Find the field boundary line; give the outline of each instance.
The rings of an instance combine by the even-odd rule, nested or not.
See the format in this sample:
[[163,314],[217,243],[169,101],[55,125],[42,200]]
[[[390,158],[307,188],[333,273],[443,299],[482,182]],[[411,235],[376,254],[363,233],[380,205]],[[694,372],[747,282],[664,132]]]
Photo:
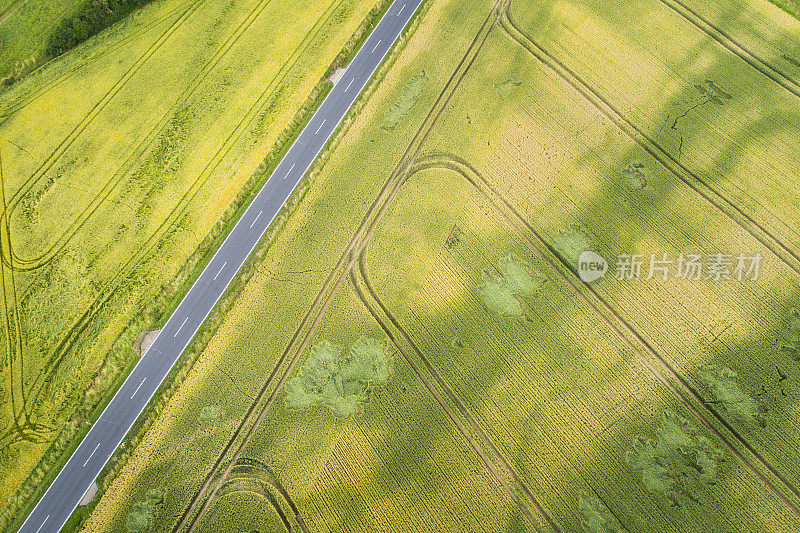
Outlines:
[[[53,79],[43,85],[29,92],[23,93],[15,99],[9,95],[9,102],[0,113],[0,125],[4,124],[12,115],[29,105],[51,89],[66,80],[79,70],[106,55],[114,51],[168,19],[194,0],[188,0],[176,6],[171,10],[145,25],[138,28],[107,47],[102,48],[91,53],[87,57],[83,58],[75,65],[53,75]],[[19,80],[14,84],[22,84],[35,73],[56,59],[66,54],[66,52],[45,62]]]
[[[201,323],[195,327],[190,336],[183,345],[178,348],[179,352],[174,352],[171,356],[172,360],[164,373],[160,374],[158,387],[161,387],[169,375],[173,373],[178,360],[182,358],[187,347],[196,336],[197,332],[201,329],[203,322],[209,317],[219,301],[222,299],[230,286],[230,279],[216,295],[215,299],[207,309],[201,318]],[[125,431],[117,436],[117,440],[113,444],[113,450],[101,467],[94,475],[95,480],[108,465],[108,461],[118,449],[130,429],[136,424],[137,420],[152,399],[158,391],[158,389],[154,389],[148,396],[146,403],[142,404],[134,414],[134,418],[126,428],[124,428]],[[249,113],[253,113],[242,118],[238,125],[228,136],[223,146],[217,153],[225,153],[225,146],[232,138],[234,143],[241,135],[244,127],[251,123],[258,110],[264,104],[263,100],[250,108]],[[242,262],[238,264],[240,268],[244,262],[245,263],[250,255],[256,247],[258,243],[263,237],[268,229],[268,226],[259,232],[259,238],[250,245],[242,259]],[[226,233],[220,246],[213,254],[212,260],[226,244],[229,240],[239,225],[244,220],[240,217],[237,217],[236,223],[230,233]],[[286,207],[286,201],[292,194],[293,187],[283,199],[274,213],[272,218],[274,219],[280,211]],[[114,394],[112,399],[105,406],[98,420],[102,419],[103,415],[106,411],[113,403],[115,399],[119,396],[122,389],[120,387]],[[194,191],[190,191],[185,194],[184,197],[193,197],[198,191],[200,187],[195,187]],[[190,290],[198,285],[198,283],[203,283],[198,277],[193,280]],[[205,169],[214,168],[219,162],[210,161]],[[62,468],[56,477],[53,483],[57,483],[58,479],[66,470]],[[269,87],[266,87],[261,95],[261,99],[265,98],[269,91]],[[142,358],[134,366],[133,371],[146,359]],[[315,91],[312,91],[312,96],[316,94],[316,87],[319,87],[320,83],[324,84],[320,79],[315,87]],[[321,110],[317,107],[312,115],[311,120]],[[74,512],[78,502],[76,501],[72,506],[70,512]],[[302,42],[298,44],[298,50],[304,49],[304,43]],[[259,191],[260,192],[266,189],[266,183],[260,186]],[[53,489],[52,483],[47,489],[44,494],[46,496],[47,492]],[[330,93],[327,94],[321,105],[324,105]],[[176,317],[175,313],[173,313],[167,322]],[[252,205],[249,201],[245,210],[246,211]],[[210,266],[206,264],[203,269],[203,273]],[[41,504],[41,499],[36,505],[33,510],[34,513],[40,502]],[[33,516],[29,514],[25,521],[26,522]],[[195,182],[199,182],[203,176],[201,175]],[[187,302],[185,295],[181,303]],[[307,123],[302,129],[304,131],[308,127]],[[320,30],[319,26],[315,31],[315,35]],[[330,0],[330,4],[334,3],[337,0]],[[203,182],[209,177],[206,175],[203,181]],[[318,19],[314,25],[316,26],[319,21]],[[303,108],[297,113],[301,113],[304,109]],[[97,427],[95,422],[93,429]],[[289,148],[290,151],[294,146],[294,145]],[[84,437],[82,443],[86,442]],[[71,458],[75,457],[74,452]],[[305,43],[305,47],[310,44]],[[296,123],[291,123],[296,127]],[[226,148],[230,150],[230,145]],[[70,520],[67,517],[65,521]],[[126,379],[124,384],[127,383],[127,379]],[[162,225],[167,223],[165,221]],[[159,341],[157,337],[156,342]],[[325,92],[323,89],[321,92]]]
[[[24,384],[24,367],[22,330],[15,278],[13,269],[6,267],[0,260],[0,282],[3,288],[3,309],[6,344],[6,356],[9,374],[6,380],[12,424],[8,427],[0,428],[0,447],[4,448],[22,440],[35,441],[41,437],[40,432],[48,432],[54,429],[45,425],[32,422],[30,414],[26,409],[26,390]],[[0,254],[12,254],[12,241],[8,217],[4,210],[0,215]],[[0,207],[5,206],[5,185],[2,164],[2,158],[0,154]]]
[[0,24],[3,24],[21,5],[28,0],[18,0],[13,2],[4,10],[0,12]]
[[[698,392],[666,361],[660,353],[656,350],[601,296],[593,288],[582,282],[576,285],[568,281],[573,288],[624,341],[637,355],[648,370],[672,392],[675,397],[710,431],[725,444],[728,449],[749,469],[796,515],[800,518],[800,509],[792,502],[756,467],[711,423],[689,399],[690,398],[707,411],[760,463],[792,493],[800,499],[797,489],[767,461],[726,421],[722,415],[700,396]],[[580,289],[581,285],[585,287],[619,323],[645,347],[647,352],[655,358],[661,368],[689,395],[688,399],[669,382],[653,363],[647,360],[620,329],[587,298]],[[533,233],[536,237],[551,253],[556,254],[537,233]],[[563,279],[569,279],[551,263],[552,268],[558,270]],[[522,219],[529,231],[533,232],[532,228]],[[565,265],[568,271],[574,276],[574,272]],[[562,259],[556,255],[557,259],[563,263]]]
[[[375,228],[407,177],[410,169],[438,119],[442,114],[480,52],[490,33],[499,18],[499,13],[489,28],[475,53],[440,109],[398,178],[397,183],[380,208],[367,231],[361,244],[357,250],[352,250],[350,262],[329,293],[318,315],[312,323],[297,351],[275,388],[231,460],[230,464],[234,463],[249,441],[298,360],[309,340],[311,335],[323,317],[328,306],[334,295],[361,256]],[[454,395],[451,399],[459,407],[466,418],[472,422],[474,428],[510,474],[532,504],[554,530],[559,531],[558,527],[544,510],[499,451],[474,422]],[[490,473],[506,490],[532,525],[539,531],[539,528],[526,506],[518,500],[512,491],[477,446],[475,442],[452,415],[436,392],[426,384],[437,400],[477,452],[489,469]],[[191,523],[189,531],[193,530],[195,525],[210,505],[215,495],[228,473],[230,466],[206,500],[204,505]],[[445,391],[450,390],[440,382]],[[425,384],[425,378],[418,374]],[[434,378],[438,375],[433,371]]]
[[[353,251],[353,244],[356,244],[352,242],[349,250],[352,252],[351,255],[353,257],[342,275],[339,279],[330,290],[327,297],[320,310],[318,315],[311,325],[308,331],[305,336],[306,340],[301,345],[298,349],[298,351],[288,369],[285,371],[283,379],[277,385],[271,396],[273,400],[276,395],[282,384],[286,379],[291,371],[294,362],[296,362],[305,345],[305,343],[321,319],[325,312],[327,308],[329,303],[332,299],[333,295],[341,284],[343,276],[351,272],[353,266],[353,262],[357,259],[369,240],[372,232],[371,230],[374,228],[374,221],[373,223],[373,227],[368,230],[364,238],[364,242],[363,243],[358,250]],[[285,351],[284,356],[279,362],[269,379],[265,386],[269,386],[269,384],[272,380],[283,361],[288,354],[288,350],[291,348],[295,341],[294,341],[300,334],[302,329],[307,321],[309,314],[307,314],[301,326],[296,332],[295,337],[288,347],[287,345],[287,351]],[[336,268],[332,271],[331,276],[323,287],[323,288],[318,295],[317,298],[309,311],[310,314],[318,303],[325,292],[329,290],[330,282],[332,278],[339,269],[343,261],[340,258],[340,261]],[[400,182],[391,193],[390,193],[383,206],[379,211],[375,219],[379,219],[388,204],[393,198],[400,184],[402,184],[403,179],[401,176]],[[250,429],[250,433],[254,432],[261,419],[269,406],[269,403],[263,407],[262,414],[261,414]],[[419,148],[409,160],[413,163],[413,162],[419,152]],[[376,201],[376,202],[381,200],[386,189],[384,188]],[[662,376],[660,380],[668,387],[672,387],[671,386]],[[764,479],[762,474],[756,470],[754,473],[758,476],[763,480]],[[213,493],[206,501],[206,507],[213,498]],[[231,440],[230,444],[232,445],[234,440],[240,435],[237,433]],[[249,439],[245,436],[245,443],[243,443],[241,447],[243,448],[246,443]],[[359,230],[359,234],[364,228],[364,224],[361,225],[363,226]],[[601,316],[605,320],[609,320],[604,316],[601,312]],[[423,143],[427,137],[427,133],[423,138]],[[735,449],[734,450],[734,454],[740,455]],[[411,166],[410,165],[406,168],[406,173]],[[716,431],[712,426],[711,430],[716,433]],[[179,525],[177,529],[181,528],[181,525]],[[690,404],[690,410],[693,409]],[[224,455],[227,451],[227,450],[223,452]],[[648,364],[646,360],[644,362]],[[442,113],[440,111],[439,115]],[[373,208],[375,205],[373,203]],[[372,208],[370,214],[373,210]],[[368,217],[370,216],[368,212]],[[650,365],[652,368],[652,363]],[[186,510],[189,512],[191,510]],[[724,438],[721,439],[724,441]],[[387,182],[387,186],[389,185]],[[627,341],[628,343],[631,341]],[[405,154],[404,157],[405,160]]]
[[[309,530],[298,508],[288,492],[280,481],[277,475],[267,464],[252,458],[241,458],[233,467],[231,478],[227,480],[219,494],[219,497],[241,491],[248,492],[267,499],[278,513],[282,520],[287,531],[291,533],[294,529],[283,510],[277,497],[268,489],[267,485],[275,489],[288,505],[298,526],[302,532],[309,533]],[[252,482],[261,487],[262,491],[254,490],[247,486],[247,481]],[[240,483],[244,486],[233,486]]]

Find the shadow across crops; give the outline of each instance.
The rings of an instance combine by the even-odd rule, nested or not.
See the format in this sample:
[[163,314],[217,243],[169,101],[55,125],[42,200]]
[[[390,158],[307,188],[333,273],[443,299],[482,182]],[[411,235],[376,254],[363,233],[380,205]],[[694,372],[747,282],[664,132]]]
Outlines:
[[[653,350],[620,316],[613,317],[622,324],[614,325],[596,308],[601,319],[606,321],[631,348],[637,355],[646,368],[685,406],[687,415],[698,417],[701,425],[705,425],[708,431],[727,446],[729,451],[752,470],[753,465],[711,425],[695,406],[699,403],[719,419],[710,402],[698,402],[699,397],[693,396],[693,389],[679,375],[667,373],[669,380],[649,360],[650,355],[660,356],[656,353],[643,355],[641,349],[631,344],[636,341]],[[403,343],[409,343],[439,386],[449,392],[449,388],[444,382],[424,354],[394,317],[369,283],[366,273],[364,257],[366,252],[362,251],[359,260],[358,277],[356,271],[350,272],[355,285],[364,284],[367,290],[360,293],[364,302],[401,351]],[[577,280],[568,281],[576,276],[571,272],[569,264],[561,258],[553,248],[540,238],[537,246],[524,234],[530,232],[536,235],[535,231],[522,220],[517,217],[510,205],[500,206],[494,204],[500,214],[538,253],[542,254],[545,263],[548,264],[586,300],[583,289]],[[485,181],[475,176],[479,176],[467,163],[454,157],[441,154],[435,154],[419,159],[414,171],[408,174],[410,178],[415,172],[435,168],[452,170],[458,173],[472,185],[483,189],[492,187]],[[445,317],[425,317],[420,319],[423,323],[436,321],[459,322],[452,315]],[[455,396],[448,392],[450,399],[473,425],[474,422]],[[670,384],[671,379],[677,379],[682,386],[689,391],[689,395],[675,389]],[[774,491],[775,487],[754,469],[754,473]],[[385,314],[391,327],[381,320],[380,313]],[[438,329],[431,323],[426,329],[433,331]],[[509,216],[515,218],[515,222],[511,222]],[[479,382],[474,381],[472,386],[477,386]],[[507,209],[511,209],[513,214],[509,215]],[[392,334],[393,329],[401,335]],[[663,360],[659,362],[670,368]],[[475,430],[483,433],[476,425]],[[610,312],[613,316],[613,309],[607,308]],[[514,227],[517,222],[521,228]],[[502,374],[499,369],[496,374]],[[783,498],[777,491],[778,497]],[[485,388],[489,388],[491,381]]]

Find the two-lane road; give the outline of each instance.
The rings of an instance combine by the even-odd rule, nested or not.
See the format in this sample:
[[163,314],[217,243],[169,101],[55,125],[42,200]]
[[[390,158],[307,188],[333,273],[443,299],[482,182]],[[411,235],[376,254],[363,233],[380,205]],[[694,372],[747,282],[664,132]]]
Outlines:
[[143,356],[21,527],[20,532],[33,533],[56,532],[62,527],[189,343],[300,180],[324,146],[418,7],[422,0],[395,0],[347,68],[345,72],[301,133],[175,311],[169,319],[151,347]]

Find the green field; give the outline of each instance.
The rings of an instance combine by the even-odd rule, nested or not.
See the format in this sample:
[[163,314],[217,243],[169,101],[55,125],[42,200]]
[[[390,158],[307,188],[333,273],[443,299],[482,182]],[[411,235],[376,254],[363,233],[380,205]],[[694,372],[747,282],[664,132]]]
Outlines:
[[[800,525],[800,472],[797,467],[800,253],[793,181],[800,167],[794,143],[800,120],[795,110],[800,96],[800,23],[770,4],[753,0],[640,0],[612,5],[598,0],[482,2],[432,0],[424,4],[419,25],[390,60],[312,176],[303,201],[259,258],[249,281],[173,397],[110,484],[85,526],[87,531],[125,530],[145,519],[152,530],[276,530],[307,526],[310,531],[535,531],[796,531]],[[588,285],[577,277],[576,255],[588,248],[613,262],[619,254],[760,254],[763,258],[758,279],[603,279]],[[145,506],[151,490],[163,491],[163,503]]]
[[372,0],[295,1],[291,0],[167,0],[153,3],[20,80],[0,94],[0,158],[2,182],[2,270],[4,316],[0,373],[0,527],[12,524],[59,463],[137,358],[134,347],[144,330],[157,326],[187,287],[245,196],[266,178],[265,171],[298,125],[292,121],[319,97],[320,80],[374,5]]
[[26,0],[5,0],[0,3],[0,80],[5,84],[20,78],[46,61],[46,51],[47,39],[41,37],[48,35],[56,28],[60,21],[71,16],[84,4],[84,0],[74,0],[63,2],[38,2]]

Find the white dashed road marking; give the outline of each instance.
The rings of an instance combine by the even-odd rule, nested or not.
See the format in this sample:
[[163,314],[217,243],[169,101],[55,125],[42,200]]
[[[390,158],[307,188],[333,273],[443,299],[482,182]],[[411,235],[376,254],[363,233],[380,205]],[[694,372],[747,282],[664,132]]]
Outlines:
[[181,330],[183,326],[184,326],[188,319],[188,317],[186,317],[183,322],[174,335],[174,337],[177,337],[178,334]]
[[139,390],[147,378],[145,376],[142,381],[138,387],[136,389],[130,398],[132,400],[133,398]]
[[253,221],[250,226],[250,229],[252,229],[254,225],[259,218],[263,212],[263,211],[264,210],[260,211]]
[[220,274],[224,268],[227,264],[227,260],[220,268],[218,272],[213,279],[214,280],[218,279],[217,278]]
[[47,521],[49,519],[50,515],[47,515],[47,516],[40,526],[39,527],[36,532],[37,533],[39,533]]
[[87,466],[86,465],[97,450],[99,447],[100,443],[98,443],[95,448],[85,462],[84,461],[83,467]]

